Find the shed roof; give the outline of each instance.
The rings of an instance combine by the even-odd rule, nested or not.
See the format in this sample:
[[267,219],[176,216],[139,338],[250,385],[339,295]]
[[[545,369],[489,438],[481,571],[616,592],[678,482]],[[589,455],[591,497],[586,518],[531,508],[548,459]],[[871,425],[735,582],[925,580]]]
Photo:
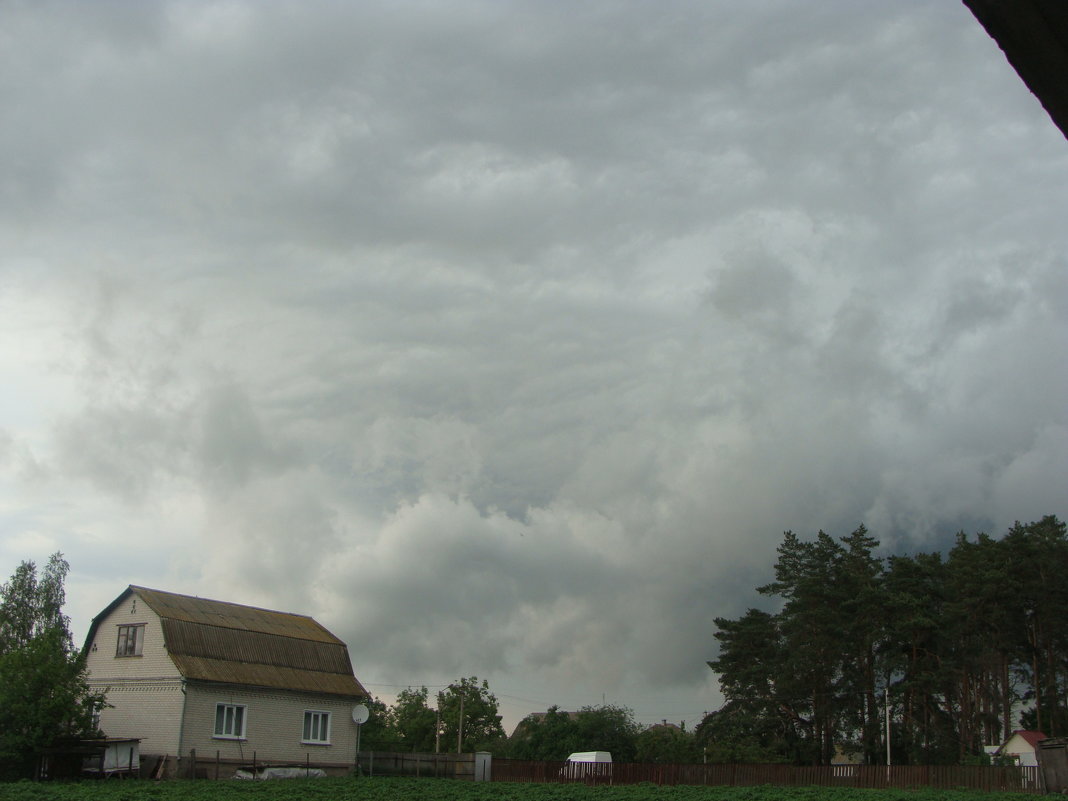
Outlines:
[[131,585],[93,620],[87,640],[88,646],[100,621],[131,594],[135,594],[160,617],[166,650],[181,674],[188,679],[365,698],[367,693],[354,676],[346,645],[311,617],[185,595]]

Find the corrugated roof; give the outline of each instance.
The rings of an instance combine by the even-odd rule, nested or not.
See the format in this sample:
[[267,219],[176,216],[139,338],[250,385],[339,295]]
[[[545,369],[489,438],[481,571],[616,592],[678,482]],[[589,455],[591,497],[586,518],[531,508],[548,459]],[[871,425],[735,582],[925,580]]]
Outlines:
[[179,671],[188,679],[365,698],[367,693],[354,676],[346,645],[311,617],[172,593],[131,585],[125,594],[136,593],[161,619],[166,648]]
[[341,641],[310,617],[209,599],[177,594],[131,585],[130,589],[143,598],[160,617],[226,628],[286,636],[307,640],[340,643]]
[[172,657],[179,670],[186,679],[280,689],[354,697],[368,697],[367,693],[353,675],[296,669],[278,666],[236,662],[227,660],[217,660],[174,653]]
[[189,622],[165,618],[161,618],[166,643],[169,652],[207,658],[338,673],[352,673],[346,646],[339,641],[327,643],[284,636]]

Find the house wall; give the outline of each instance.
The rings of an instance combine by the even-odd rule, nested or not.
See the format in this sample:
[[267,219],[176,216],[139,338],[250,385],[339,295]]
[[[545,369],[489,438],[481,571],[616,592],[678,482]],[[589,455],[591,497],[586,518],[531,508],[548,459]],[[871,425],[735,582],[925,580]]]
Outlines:
[[1001,754],[1013,755],[1017,757],[1019,766],[1037,766],[1037,756],[1034,747],[1018,734],[1014,734],[1005,744],[1001,749]]
[[[237,760],[251,765],[254,757],[259,762],[305,764],[306,760],[314,764],[351,765],[355,760],[356,726],[351,717],[352,708],[358,699],[329,697],[277,690],[256,689],[189,681],[187,689],[182,748],[182,757],[188,757],[191,748],[196,750],[198,759],[214,758],[217,751],[220,760]],[[219,703],[246,705],[245,739],[240,740],[214,737],[216,708]],[[302,744],[304,716],[306,710],[331,712],[329,745]]]
[[[140,751],[142,755],[178,754],[179,732],[184,702],[183,683],[180,674],[164,648],[162,627],[158,616],[134,593],[99,622],[86,654],[89,685],[95,691],[105,691],[109,706],[100,712],[100,726],[107,736],[141,738]],[[116,656],[119,625],[145,624],[141,656]]]

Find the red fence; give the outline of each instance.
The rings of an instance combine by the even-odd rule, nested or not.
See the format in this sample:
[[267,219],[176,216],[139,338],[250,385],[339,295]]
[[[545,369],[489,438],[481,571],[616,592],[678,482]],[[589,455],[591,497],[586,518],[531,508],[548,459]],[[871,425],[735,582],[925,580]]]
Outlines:
[[613,763],[608,771],[576,776],[564,761],[538,761],[494,759],[492,763],[492,780],[519,782],[568,782],[581,781],[588,784],[633,784],[647,782],[662,785],[716,785],[739,786],[765,785],[911,789],[922,788],[954,789],[963,788],[990,791],[1042,792],[1037,767],[950,766],[816,766],[722,764],[708,765],[629,763]]

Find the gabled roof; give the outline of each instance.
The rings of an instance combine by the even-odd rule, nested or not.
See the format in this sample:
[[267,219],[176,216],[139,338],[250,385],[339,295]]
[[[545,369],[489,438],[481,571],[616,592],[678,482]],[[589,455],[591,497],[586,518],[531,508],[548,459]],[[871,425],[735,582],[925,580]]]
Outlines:
[[100,621],[132,594],[136,594],[161,620],[165,647],[182,676],[187,679],[367,698],[367,693],[354,676],[346,645],[311,617],[172,593],[131,585],[92,621],[86,643],[87,649],[92,642]]

